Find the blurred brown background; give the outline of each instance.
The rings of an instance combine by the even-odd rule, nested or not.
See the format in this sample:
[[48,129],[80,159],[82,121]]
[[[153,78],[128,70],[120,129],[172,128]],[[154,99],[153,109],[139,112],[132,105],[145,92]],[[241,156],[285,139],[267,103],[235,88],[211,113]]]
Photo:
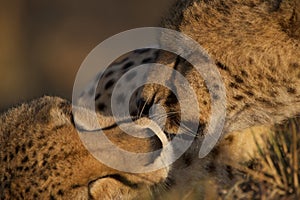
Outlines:
[[77,71],[81,63],[86,56],[94,47],[107,38],[122,31],[133,28],[148,26],[158,26],[160,19],[174,0],[154,0],[150,1],[140,0],[94,0],[90,1],[76,0],[72,0],[61,1],[57,0],[49,1],[35,1],[31,0],[13,1],[8,1],[0,0],[0,96],[0,111],[6,110],[9,107],[18,103],[47,94],[71,99],[73,83]]

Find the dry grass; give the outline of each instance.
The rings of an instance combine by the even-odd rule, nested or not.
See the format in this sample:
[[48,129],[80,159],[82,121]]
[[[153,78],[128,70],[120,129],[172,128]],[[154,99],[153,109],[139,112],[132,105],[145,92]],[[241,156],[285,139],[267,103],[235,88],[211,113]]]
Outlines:
[[269,137],[265,141],[267,145],[263,148],[257,142],[258,157],[253,159],[251,162],[241,165],[233,165],[234,168],[241,173],[233,186],[226,189],[225,195],[220,195],[219,199],[300,199],[300,188],[299,184],[300,174],[300,159],[299,155],[300,151],[300,117],[294,118],[287,121],[281,125],[275,126],[274,131],[269,133]]

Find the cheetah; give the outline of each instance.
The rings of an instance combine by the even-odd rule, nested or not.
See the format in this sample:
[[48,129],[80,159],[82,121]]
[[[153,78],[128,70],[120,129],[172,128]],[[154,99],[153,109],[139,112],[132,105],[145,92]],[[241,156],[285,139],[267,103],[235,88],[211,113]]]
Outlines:
[[[130,112],[135,119],[135,123],[145,123],[149,118],[149,113],[153,112],[153,105],[160,105],[170,115],[166,115],[165,125],[162,129],[164,136],[150,128],[155,136],[145,140],[130,137],[114,125],[110,110],[111,94],[117,80],[127,71],[141,64],[148,63],[160,63],[176,70],[185,76],[196,93],[202,115],[196,120],[199,125],[195,138],[189,149],[171,165],[149,173],[126,173],[109,167],[95,159],[85,148],[79,139],[75,125],[79,120],[82,130],[88,130],[91,125],[87,123],[90,111],[83,109],[84,116],[71,112],[71,106],[68,101],[52,97],[46,97],[20,106],[9,111],[1,116],[1,145],[5,149],[1,153],[1,199],[17,198],[86,199],[126,199],[163,198],[165,192],[174,193],[181,191],[178,199],[184,199],[192,187],[205,178],[214,176],[222,184],[232,181],[232,169],[225,163],[232,162],[243,162],[249,160],[249,153],[253,153],[255,144],[245,129],[262,126],[268,130],[275,124],[280,123],[284,120],[299,115],[300,109],[300,67],[299,26],[300,6],[298,0],[245,0],[234,0],[226,1],[220,0],[204,1],[188,0],[176,2],[167,16],[162,19],[162,26],[185,33],[200,44],[214,61],[223,79],[227,97],[225,124],[220,141],[206,157],[200,159],[198,155],[211,111],[211,98],[203,79],[188,61],[178,55],[155,49],[142,49],[131,52],[109,67],[100,80],[95,97],[97,116],[102,127],[108,127],[105,134],[118,145],[125,149],[130,149],[137,152],[147,152],[162,147],[166,140],[170,140],[177,134],[185,136],[190,132],[177,133],[180,120],[180,106],[175,94],[163,86],[155,84],[148,84],[138,89],[132,98],[130,104]],[[164,75],[161,71],[149,71],[147,78],[152,79],[158,75],[165,76],[169,82],[175,82],[177,77]],[[89,86],[79,99],[83,106],[86,99],[91,97]],[[173,43],[172,38],[163,38]],[[177,92],[185,89],[178,87]],[[218,90],[218,84],[213,89]],[[128,81],[134,81],[134,77]],[[163,155],[158,155],[158,159]]]
[[[66,100],[56,97],[50,97],[46,96],[39,99],[21,105],[7,112],[0,117],[1,147],[1,159],[0,170],[1,186],[0,199],[126,199],[149,198],[149,190],[156,184],[163,182],[167,177],[169,167],[143,174],[124,173],[109,167],[103,164],[93,157],[83,145],[80,139],[75,126],[72,113],[71,103]],[[159,139],[151,138],[144,140],[132,137],[127,137],[118,127],[106,129],[105,133],[109,139],[122,148],[137,153],[146,152],[150,149],[154,150],[161,147],[161,143]],[[109,127],[115,123],[112,118],[99,116],[99,123]],[[150,134],[151,129],[142,130],[146,134]],[[144,123],[148,120],[140,118],[140,123]]]

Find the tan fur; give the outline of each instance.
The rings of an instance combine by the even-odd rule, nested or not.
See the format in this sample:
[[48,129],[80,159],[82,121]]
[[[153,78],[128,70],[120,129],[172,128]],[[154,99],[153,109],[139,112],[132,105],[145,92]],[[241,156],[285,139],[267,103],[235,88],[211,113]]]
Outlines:
[[[256,148],[252,135],[247,131],[240,131],[250,127],[264,125],[268,129],[272,124],[279,123],[288,118],[300,114],[300,71],[299,4],[298,0],[288,1],[231,0],[227,1],[220,0],[202,1],[178,1],[167,17],[163,21],[163,25],[168,28],[174,29],[186,34],[198,42],[208,53],[215,62],[225,85],[227,98],[226,107],[227,114],[223,132],[224,138],[205,159],[197,159],[202,140],[201,134],[188,151],[175,163],[169,176],[175,180],[174,191],[178,191],[186,183],[192,184],[192,180],[201,179],[208,175],[223,178],[223,184],[229,181],[225,163],[221,157],[230,158],[227,162],[235,161],[239,162],[247,160],[249,156],[243,157],[245,152],[253,153]],[[158,58],[159,62],[174,68],[185,75],[197,95],[201,114],[199,119],[201,130],[205,130],[211,111],[210,95],[204,83],[203,79],[190,64],[174,55],[170,57],[170,53],[162,52]],[[167,112],[175,112],[180,113],[180,107],[170,94],[169,90],[159,85],[149,84],[142,89],[141,96],[146,102],[150,99],[151,104],[161,104]],[[177,124],[174,115],[168,119],[165,131],[174,134],[177,130]],[[159,70],[153,70],[148,76],[150,80],[158,76],[166,77],[169,82],[175,82],[177,77],[165,75]],[[171,43],[169,44],[175,46],[179,43],[173,38],[168,38],[163,35],[162,40]],[[233,142],[227,145],[225,140],[229,137],[233,137]],[[191,102],[190,113],[195,110]],[[185,165],[184,158],[190,161]],[[245,139],[248,145],[242,145]],[[257,138],[260,131],[256,131]],[[217,85],[215,90],[221,87]],[[176,116],[178,121],[180,116]]]
[[[256,0],[232,1],[213,0],[211,1],[179,1],[173,9],[169,17],[164,18],[163,26],[174,29],[186,34],[198,42],[218,64],[226,88],[227,102],[227,109],[226,132],[237,130],[260,124],[280,122],[286,118],[291,117],[299,113],[300,109],[300,39],[291,36],[297,33],[290,29],[299,29],[299,12],[300,8],[298,1],[276,1],[260,1]],[[185,72],[187,77],[198,97],[204,123],[207,121],[210,111],[209,95],[201,77],[190,65],[181,60],[177,67],[180,72]],[[162,102],[154,101],[163,105],[167,98],[163,98],[163,94],[169,94],[162,87],[154,86],[144,87],[142,98],[147,99],[157,99]],[[173,66],[175,62],[175,58],[167,62],[163,54],[158,61]],[[153,76],[163,76],[159,72],[153,71]],[[171,42],[176,40],[170,38],[162,38]],[[207,101],[206,106],[201,102]],[[298,20],[292,22],[294,18]]]

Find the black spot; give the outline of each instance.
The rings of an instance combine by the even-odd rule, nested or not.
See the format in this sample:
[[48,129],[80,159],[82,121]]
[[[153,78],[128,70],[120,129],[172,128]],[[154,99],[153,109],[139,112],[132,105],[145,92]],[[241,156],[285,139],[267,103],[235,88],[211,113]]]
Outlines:
[[101,95],[99,92],[97,95],[96,93],[95,100],[95,101],[99,99]]
[[152,61],[154,59],[150,57],[148,58],[146,58],[142,60],[142,64],[148,63]]
[[247,77],[248,77],[248,73],[246,71],[242,70],[241,73],[242,76]]
[[78,188],[81,186],[78,184],[73,184],[75,185],[71,185],[72,190],[73,189]]
[[22,159],[21,163],[25,163],[29,160],[28,156],[26,156]]
[[23,169],[23,167],[21,166],[19,166],[17,167],[16,168],[17,171],[22,171]]
[[213,87],[215,90],[219,90],[220,88],[220,86],[216,84],[214,84]]
[[269,69],[272,73],[276,72],[277,70],[278,69],[274,66],[270,66]]
[[288,87],[287,90],[288,93],[292,94],[296,94],[296,89],[292,87]]
[[250,57],[248,61],[250,62],[248,63],[252,65],[253,63],[253,58]]
[[234,78],[235,78],[235,82],[238,83],[244,83],[243,79],[239,76],[237,75],[235,75]]
[[18,144],[15,148],[15,154],[18,154],[20,147]]
[[37,165],[37,161],[35,161],[32,166],[33,168]]
[[106,90],[113,86],[115,82],[113,79],[111,80],[109,80],[105,85],[105,90]]
[[9,158],[9,160],[12,160],[14,157],[13,153],[10,153]]
[[217,94],[213,94],[212,97],[214,100],[219,100],[219,96]]
[[132,72],[127,75],[126,76],[126,81],[130,81],[138,74],[136,73],[138,72],[134,71]]
[[251,91],[246,91],[245,94],[250,97],[254,96],[253,92]]
[[239,101],[245,98],[241,95],[237,95],[233,97],[234,99]]
[[260,74],[257,75],[258,79],[262,79],[264,77]]
[[45,131],[41,131],[41,133],[38,137],[38,140],[46,139],[45,138],[44,134],[43,136],[44,132]]
[[54,148],[55,147],[51,146],[48,148],[48,151],[52,151]]
[[[64,128],[64,125],[57,125],[59,126],[55,126],[52,130],[54,131],[58,131],[60,129]],[[45,142],[44,141],[43,146],[47,146],[47,142]]]
[[181,61],[184,62],[182,58],[179,56],[177,56],[175,61],[174,68],[176,70],[178,70],[179,65]]
[[43,168],[47,163],[47,161],[43,161],[42,164]]
[[3,162],[7,162],[7,155],[5,155],[3,159]]
[[232,167],[227,165],[226,167],[226,171],[230,180],[231,180],[235,177],[234,176],[232,172]]
[[23,154],[24,153],[26,152],[26,148],[25,144],[22,144],[21,150]]
[[267,80],[271,82],[272,83],[277,83],[277,80],[274,78],[270,76],[267,76]]
[[122,70],[126,70],[134,65],[134,62],[129,62],[125,64],[122,68]]
[[190,166],[192,164],[192,160],[193,160],[191,155],[189,154],[184,154],[183,156],[184,164],[185,162],[186,166]]
[[[166,101],[166,105],[169,107],[171,107],[178,103],[178,101],[176,95],[172,92],[170,91],[169,95],[168,96]],[[151,100],[151,107],[154,103],[154,99],[155,101],[154,96]],[[149,108],[150,110],[150,107]]]
[[6,181],[4,184],[4,188],[10,189],[11,187],[11,182],[10,181]]
[[300,67],[300,64],[296,63],[290,63],[290,68],[295,69],[296,69]]
[[206,105],[207,105],[207,101],[203,101],[203,104]]
[[267,99],[260,97],[258,98],[256,98],[254,99],[266,105],[271,107],[272,106],[273,106],[272,102]]
[[49,178],[48,177],[46,174],[42,174],[44,175],[41,175],[41,179],[45,181]]
[[155,58],[159,58],[158,57],[160,53],[160,51],[155,51],[154,56]]
[[55,164],[52,168],[53,170],[57,170],[57,166]]
[[61,189],[59,190],[58,190],[57,194],[61,196],[65,195],[64,194],[64,193]]
[[127,61],[128,59],[129,61],[129,57],[126,57],[124,58],[120,61],[119,62],[115,62],[113,63],[114,65],[119,64],[121,64]]
[[220,154],[220,150],[219,147],[215,147],[211,152],[211,154],[215,157],[216,157]]
[[234,138],[232,135],[229,136],[224,139],[229,142],[231,144],[233,142]]
[[35,192],[33,196],[35,197],[33,198],[35,198],[39,197],[38,196],[37,192],[36,194]]
[[51,156],[47,153],[44,153],[43,155],[43,159],[47,159]]
[[151,50],[150,48],[142,48],[144,49],[140,49],[134,50],[134,53],[142,54],[147,52]]
[[50,195],[50,200],[56,200],[56,198],[52,195]]
[[28,187],[25,189],[25,193],[29,193],[30,191],[30,187]]
[[216,64],[218,68],[222,69],[223,70],[228,70],[228,67],[225,65],[219,62],[216,63]]
[[30,139],[27,145],[29,149],[30,148],[33,146],[33,141],[31,140]]
[[229,87],[237,89],[238,87],[239,86],[235,83],[231,82],[229,85]]
[[206,172],[212,173],[216,171],[216,167],[214,163],[215,162],[210,162],[209,164],[205,166],[205,169],[208,171]]
[[104,74],[105,79],[106,78],[113,74],[115,72],[113,71],[108,71],[108,72]]
[[98,110],[102,111],[102,110],[106,109],[106,105],[102,103],[99,103],[97,106]]

